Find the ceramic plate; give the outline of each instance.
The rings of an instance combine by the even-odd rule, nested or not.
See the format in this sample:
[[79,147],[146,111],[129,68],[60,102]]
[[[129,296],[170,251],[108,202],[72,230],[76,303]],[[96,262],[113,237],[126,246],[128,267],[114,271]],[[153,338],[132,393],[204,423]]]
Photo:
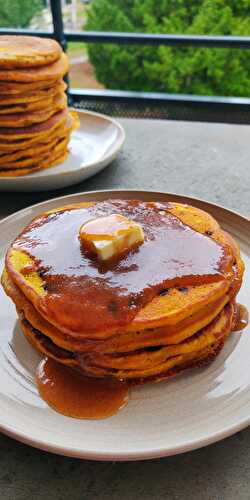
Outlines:
[[79,129],[73,132],[69,145],[69,154],[67,159],[61,164],[55,167],[25,176],[0,178],[0,191],[44,191],[61,188],[78,183],[96,174],[104,168],[115,159],[123,144],[125,139],[125,133],[121,125],[115,120],[107,116],[91,112],[78,110],[80,125]]
[[[34,380],[35,370],[40,358],[20,333],[16,318],[15,307],[1,289],[0,296],[1,324],[0,365],[0,428],[4,433],[30,445],[60,454],[84,458],[102,460],[135,460],[172,455],[204,446],[224,438],[249,425],[250,421],[250,372],[249,368],[250,346],[250,330],[249,326],[243,333],[232,334],[221,353],[211,365],[205,368],[189,372],[167,381],[133,389],[129,403],[124,409],[110,419],[93,421],[72,419],[61,415],[49,408],[39,396]],[[66,204],[87,200],[102,200],[108,198],[132,198],[163,201],[173,200],[190,203],[206,210],[215,216],[224,229],[230,232],[240,244],[246,267],[245,280],[238,300],[250,309],[250,221],[239,215],[221,207],[192,198],[155,192],[109,191],[72,195],[48,201],[23,210],[0,222],[0,250],[2,260],[6,249],[12,240],[31,219],[42,211]]]

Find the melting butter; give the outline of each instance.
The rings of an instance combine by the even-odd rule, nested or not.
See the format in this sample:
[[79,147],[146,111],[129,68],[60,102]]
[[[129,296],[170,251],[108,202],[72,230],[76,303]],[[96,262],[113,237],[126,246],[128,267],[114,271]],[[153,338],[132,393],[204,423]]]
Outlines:
[[82,243],[87,250],[95,254],[100,262],[105,262],[109,260],[118,258],[123,254],[128,251],[135,248],[144,242],[144,234],[141,225],[119,214],[112,214],[106,217],[102,217],[91,220],[81,226],[80,231],[80,238]]

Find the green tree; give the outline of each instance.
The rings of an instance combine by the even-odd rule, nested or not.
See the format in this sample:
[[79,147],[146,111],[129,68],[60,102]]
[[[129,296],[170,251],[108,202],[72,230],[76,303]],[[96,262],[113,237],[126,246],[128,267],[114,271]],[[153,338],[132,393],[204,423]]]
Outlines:
[[38,13],[42,8],[42,0],[0,0],[0,27],[24,28],[28,26],[34,15]]
[[[226,95],[245,96],[250,94],[250,54],[248,50],[236,49],[216,49],[194,48],[184,49],[163,46],[157,47],[148,47],[98,44],[88,45],[90,59],[95,69],[98,80],[108,87],[116,89],[175,92],[211,95]],[[87,30],[141,32],[179,34],[250,35],[250,0],[112,0],[94,0],[89,8]]]

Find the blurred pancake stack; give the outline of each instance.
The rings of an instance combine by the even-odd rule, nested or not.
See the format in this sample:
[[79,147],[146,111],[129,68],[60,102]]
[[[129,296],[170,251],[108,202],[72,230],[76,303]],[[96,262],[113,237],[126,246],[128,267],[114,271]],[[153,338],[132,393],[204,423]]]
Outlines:
[[0,36],[0,177],[24,175],[59,164],[66,159],[68,152],[68,145],[71,132],[78,124],[77,114],[67,109],[66,85],[62,79],[68,70],[68,59],[57,42],[51,39],[23,36]]
[[[22,331],[37,350],[60,363],[76,368],[91,377],[112,378],[135,384],[161,380],[177,374],[188,368],[201,366],[212,360],[220,351],[229,335],[237,326],[239,319],[239,310],[235,300],[241,286],[244,269],[238,246],[229,234],[222,230],[216,220],[207,213],[191,206],[178,203],[147,203],[140,201],[109,200],[102,202],[83,203],[55,209],[34,219],[15,240],[8,251],[2,281],[5,291],[15,303],[19,317]],[[144,242],[117,261],[104,266],[85,250],[78,232],[89,221],[98,220],[101,230],[96,235],[97,247],[113,240],[106,218],[113,214],[126,217],[140,225],[144,232]]]

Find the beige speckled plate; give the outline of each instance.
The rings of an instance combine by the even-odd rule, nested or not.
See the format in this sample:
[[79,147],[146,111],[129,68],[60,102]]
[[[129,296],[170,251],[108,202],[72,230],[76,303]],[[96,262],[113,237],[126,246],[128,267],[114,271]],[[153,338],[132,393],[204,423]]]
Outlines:
[[[10,436],[33,446],[56,453],[77,457],[100,460],[135,460],[172,455],[204,446],[224,438],[249,425],[250,421],[250,372],[249,368],[250,346],[250,326],[244,332],[233,334],[220,354],[210,366],[199,370],[187,372],[171,380],[133,389],[128,406],[111,418],[97,421],[79,420],[68,418],[53,411],[39,396],[34,380],[35,370],[40,358],[20,333],[16,320],[16,314],[14,306],[1,289],[0,294],[1,328],[0,361],[0,429]],[[32,218],[42,211],[66,204],[87,200],[100,200],[108,198],[133,198],[158,201],[175,200],[192,204],[208,211],[217,218],[220,224],[239,241],[246,266],[245,280],[238,300],[250,309],[250,221],[240,215],[218,206],[192,198],[170,194],[140,191],[105,191],[72,195],[48,201],[23,210],[0,222],[0,252],[2,263],[5,251],[11,241]]]
[[122,147],[125,139],[125,133],[123,127],[113,118],[93,112],[77,110],[80,122],[80,127],[72,133],[71,139],[69,145],[69,154],[66,160],[59,165],[27,175],[18,177],[4,177],[0,178],[0,191],[45,191],[57,189],[76,184],[96,174],[103,169],[114,160]]

